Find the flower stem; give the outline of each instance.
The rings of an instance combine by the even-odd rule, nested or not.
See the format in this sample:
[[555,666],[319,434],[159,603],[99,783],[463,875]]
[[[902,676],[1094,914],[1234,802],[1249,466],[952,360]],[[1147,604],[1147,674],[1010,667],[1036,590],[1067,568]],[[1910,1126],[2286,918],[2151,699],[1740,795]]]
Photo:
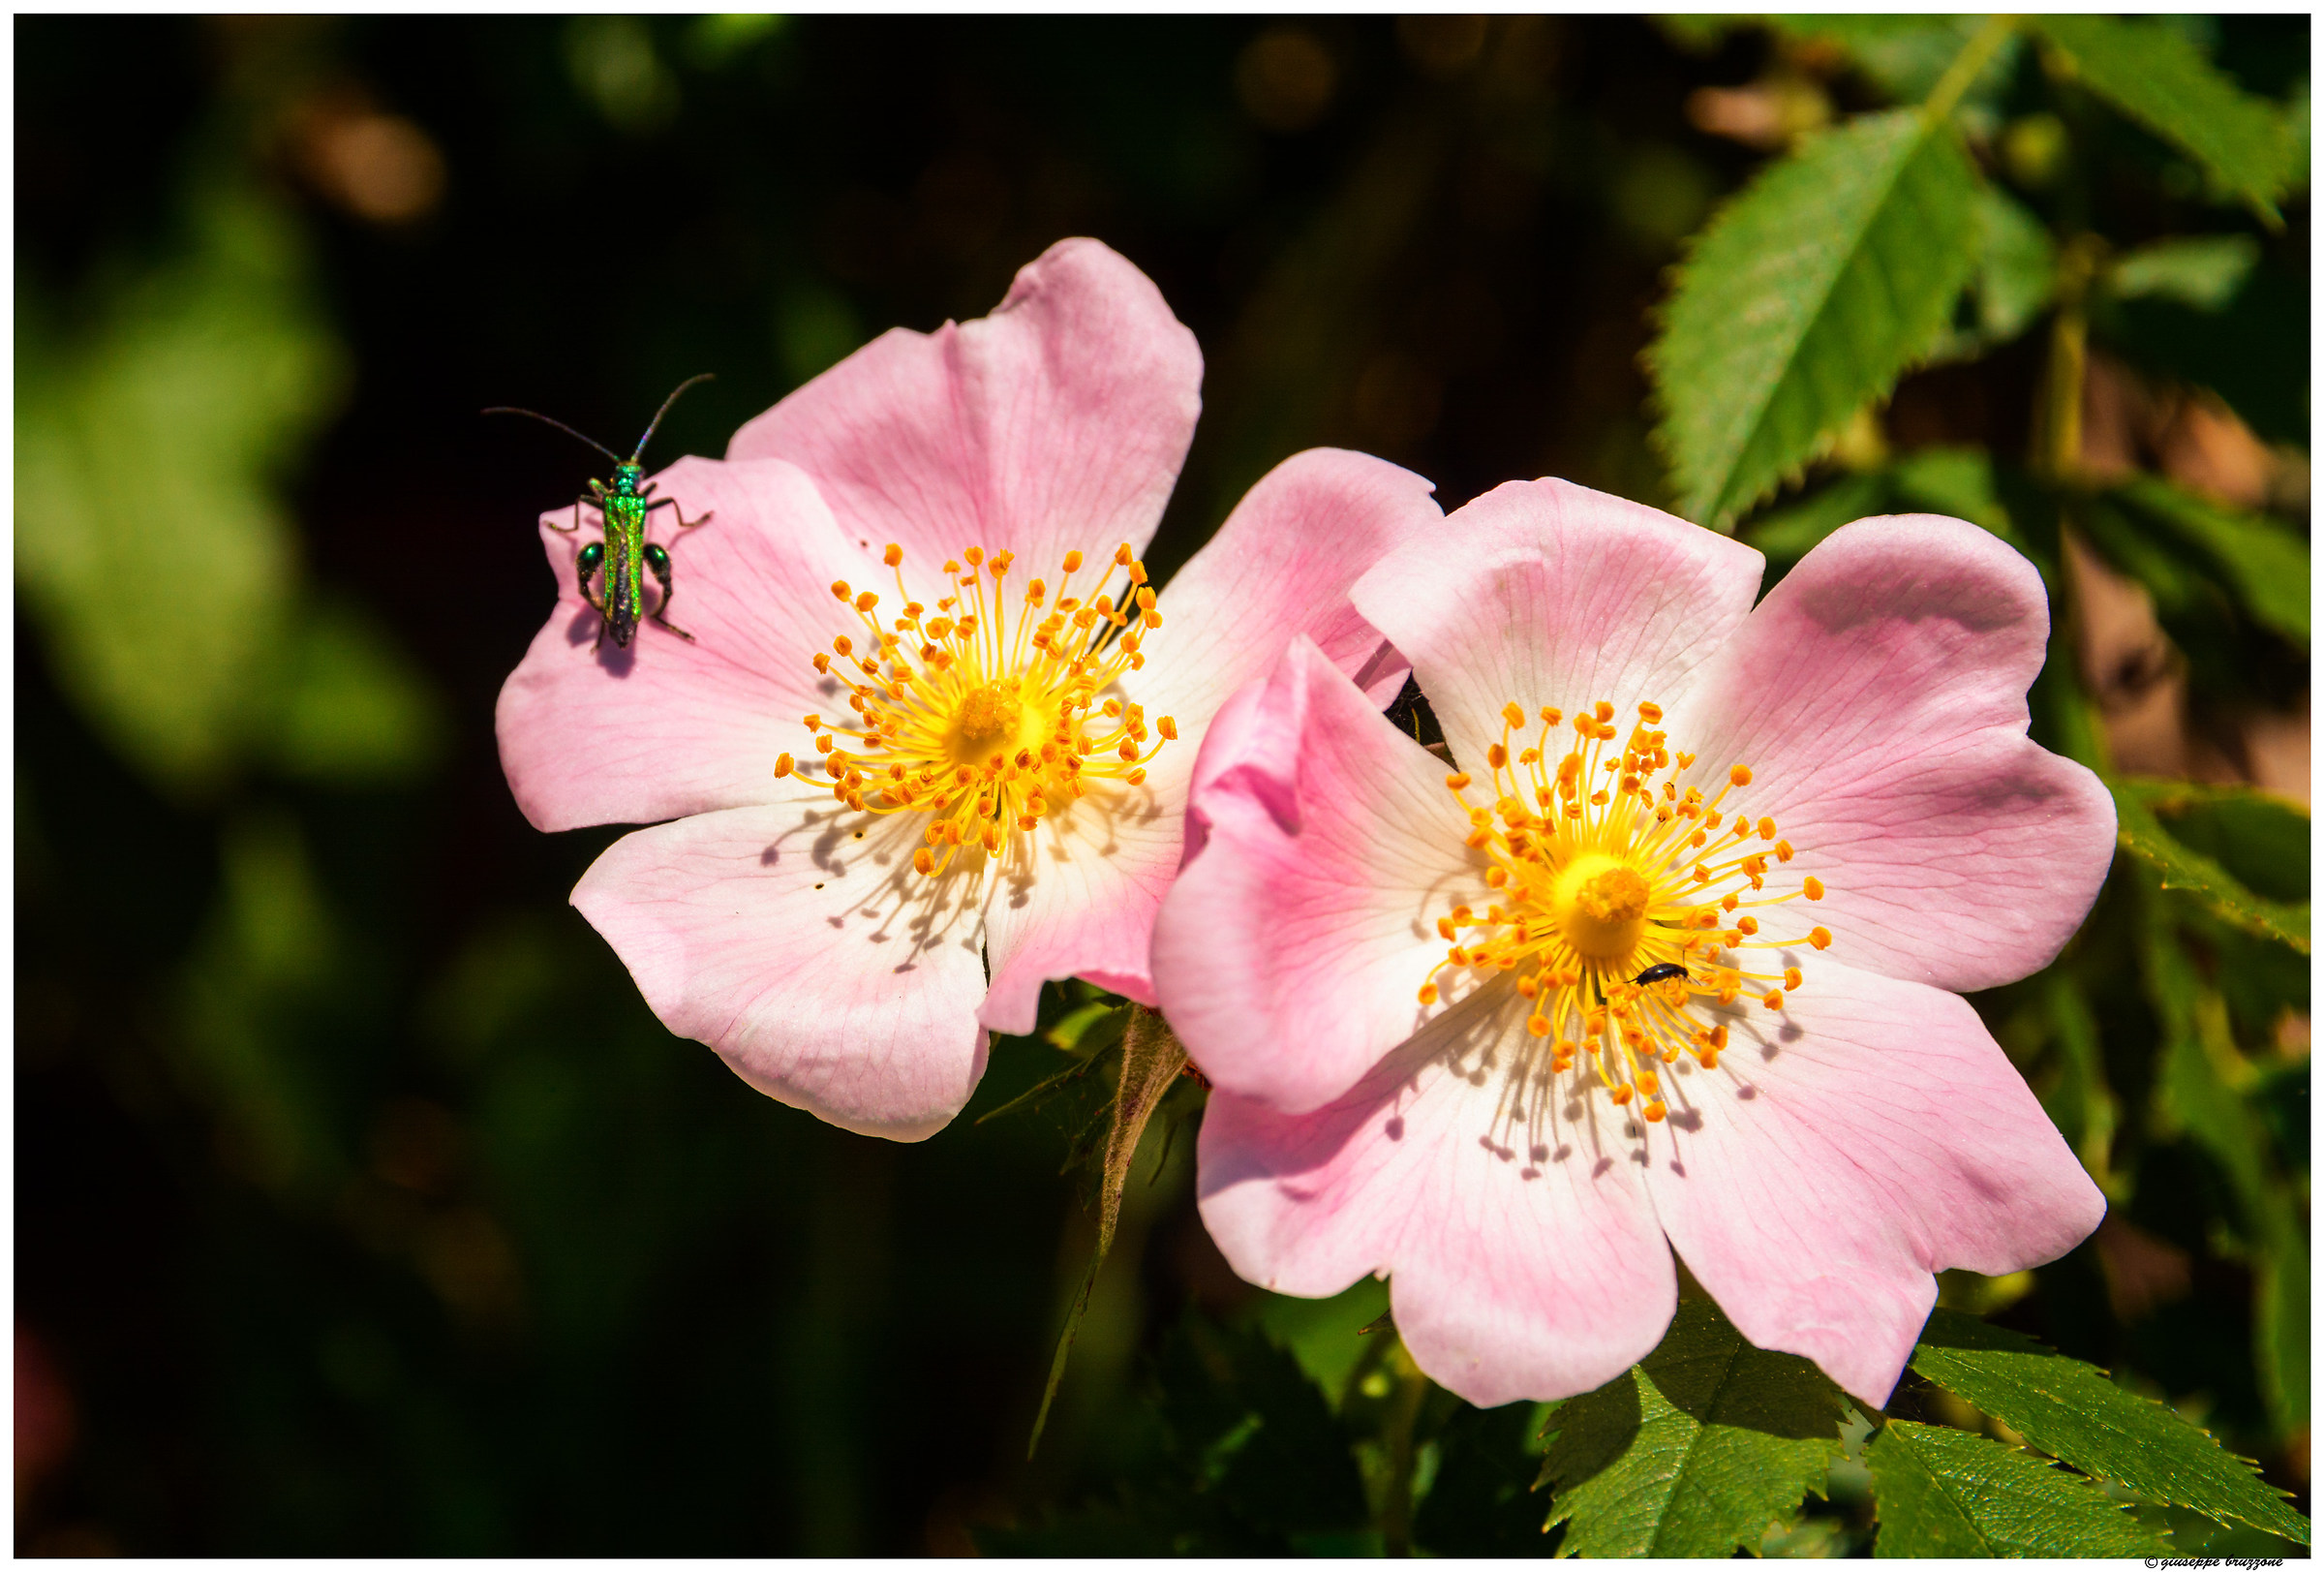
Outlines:
[[2007,15],[1990,17],[1963,48],[1933,89],[1923,106],[1923,112],[1931,122],[1941,121],[1948,115],[1996,52],[2015,29],[2015,19]]
[[1419,1414],[1430,1384],[1399,1343],[1391,1352],[1391,1362],[1400,1374],[1388,1416],[1386,1438],[1389,1452],[1388,1490],[1382,1516],[1384,1553],[1391,1557],[1410,1557],[1416,1449],[1413,1442]]

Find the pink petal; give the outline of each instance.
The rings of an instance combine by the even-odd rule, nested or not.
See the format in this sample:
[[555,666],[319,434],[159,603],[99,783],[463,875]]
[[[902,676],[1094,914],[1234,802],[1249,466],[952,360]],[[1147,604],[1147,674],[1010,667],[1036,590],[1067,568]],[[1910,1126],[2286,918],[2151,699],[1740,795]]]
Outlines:
[[1198,1145],[1200,1208],[1206,1226],[1238,1275],[1276,1291],[1313,1298],[1339,1292],[1366,1274],[1390,1274],[1396,1330],[1423,1372],[1477,1405],[1568,1397],[1602,1385],[1653,1349],[1675,1308],[1675,1274],[1632,1156],[1598,1147],[1587,1130],[1558,1124],[1525,1152],[1492,1144],[1498,1080],[1473,1087],[1461,1066],[1478,1049],[1463,1036],[1521,1033],[1522,1011],[1453,1010],[1338,1102],[1307,1115],[1287,1115],[1221,1090],[1210,1097]]
[[643,619],[628,648],[594,647],[600,620],[576,588],[575,558],[599,534],[588,513],[578,534],[566,534],[571,509],[544,515],[541,534],[558,584],[558,606],[500,694],[497,722],[502,756],[512,793],[534,826],[551,831],[596,823],[644,822],[770,799],[778,755],[810,749],[802,715],[838,706],[819,690],[811,654],[855,621],[827,589],[836,577],[866,577],[871,564],[842,535],[806,476],[788,464],[686,458],[657,478],[662,494],[676,498],[688,517],[714,512],[709,524],[682,531],[657,510],[649,537],[669,546],[673,570],[672,622],[694,635],[691,643]]
[[1073,238],[1055,245],[1020,272],[1007,297],[991,317],[928,334],[892,329],[741,428],[728,456],[787,458],[809,471],[852,538],[874,553],[890,540],[903,545],[907,573],[924,573],[971,545],[1013,550],[1022,561],[1019,579],[1054,571],[1066,549],[1079,548],[1099,564],[1123,540],[1142,551],[1157,524],[1191,439],[1200,407],[1201,354],[1192,334],[1177,323],[1153,284],[1126,260],[1094,240]]
[[2104,1214],[2103,1199],[1972,1008],[1956,995],[1813,959],[1811,972],[1780,1016],[1756,1005],[1725,1013],[1734,1036],[1717,1070],[1702,1073],[1684,1059],[1665,1082],[1672,1096],[1667,1141],[1649,1135],[1649,1187],[1664,1229],[1689,1268],[1753,1343],[1812,1358],[1848,1392],[1876,1406],[1885,1402],[1937,1295],[1933,1272],[1956,1267],[1998,1276],[2057,1259],[2090,1234]]
[[1954,519],[1913,515],[1857,521],[1829,536],[1767,597],[1715,663],[1711,675],[1667,724],[1672,747],[1697,753],[1708,791],[1734,762],[1750,765],[1756,778],[1731,806],[1771,817],[1799,853],[1783,879],[1815,874],[1828,889],[1825,901],[1793,916],[1828,926],[1848,963],[1958,991],[1986,988],[2028,974],[2052,959],[2087,914],[2112,860],[2116,822],[2110,794],[2090,771],[2029,741],[2026,691],[2044,659],[2048,631],[2046,594],[2033,566],[1986,532]]
[[1644,698],[1669,707],[1752,605],[1763,561],[1755,550],[1657,510],[1556,479],[1506,483],[1449,515],[1443,536],[1415,542],[1386,558],[1359,582],[1352,596],[1357,608],[1407,656],[1459,764],[1482,769],[1485,749],[1502,737],[1501,709],[1513,700],[1532,712],[1554,706],[1568,715],[1602,698],[1626,708]]
[[572,902],[612,945],[655,1012],[673,1033],[706,1042],[758,1091],[846,1129],[902,1140],[920,1140],[941,1128],[965,1103],[986,1067],[986,1037],[974,1015],[984,988],[977,912],[958,900],[962,885],[932,884],[909,868],[918,824],[851,814],[822,796],[696,816],[627,835],[599,857],[573,891]]
[[1445,523],[1427,479],[1369,455],[1319,447],[1287,458],[1255,484],[1208,542],[1171,579],[1156,604],[1163,623],[1146,645],[1151,664],[1127,686],[1153,715],[1173,714],[1183,730],[1191,722],[1208,720],[1237,689],[1265,677],[1293,634],[1303,633],[1382,706],[1395,698],[1408,665],[1347,601],[1350,586],[1385,554],[1407,543],[1441,538]]
[[1444,783],[1445,767],[1393,727],[1312,642],[1294,640],[1266,682],[1238,694],[1202,750],[1188,814],[1200,845],[1164,899],[1154,935],[1152,974],[1163,1008],[1198,1064],[1220,1088],[1293,1113],[1315,1109],[1345,1093],[1425,1018],[1416,995],[1446,949],[1434,924],[1457,903],[1482,894],[1483,864],[1464,844],[1469,821]]
[[993,981],[979,1017],[990,1030],[1006,1034],[1026,1034],[1035,1024],[1041,987],[1048,981],[1076,975],[1148,1006],[1156,1002],[1149,972],[1150,940],[1155,912],[1179,860],[1183,806],[1195,745],[1183,741],[1163,748],[1141,787],[1112,781],[1093,782],[1088,794],[1023,839],[1030,855],[997,881],[987,906],[987,942]]

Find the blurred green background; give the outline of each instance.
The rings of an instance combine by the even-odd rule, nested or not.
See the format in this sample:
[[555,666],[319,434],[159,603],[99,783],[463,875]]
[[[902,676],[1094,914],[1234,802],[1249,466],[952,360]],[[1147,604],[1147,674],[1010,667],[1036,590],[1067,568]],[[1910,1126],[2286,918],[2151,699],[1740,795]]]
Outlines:
[[[1914,92],[1911,52],[1808,30],[1592,18],[593,18],[16,20],[16,1548],[167,1555],[962,1553],[975,1528],[1045,1523],[1155,1455],[1157,1383],[1215,1323],[1263,1328],[1327,1385],[1348,1375],[1369,1298],[1305,1312],[1238,1284],[1195,1222],[1185,1130],[1132,1196],[1039,1458],[1023,1458],[1052,1342],[1090,1248],[1086,1178],[1058,1172],[1081,1128],[1059,1108],[974,1123],[1056,1065],[1056,1047],[1005,1040],[969,1117],[919,1147],[856,1139],[764,1099],[657,1023],[565,896],[615,829],[538,836],[510,803],[493,750],[492,700],[550,604],[534,521],[598,462],[553,432],[475,416],[488,403],[540,408],[620,447],[681,378],[710,369],[649,456],[720,452],[734,427],[881,329],[983,315],[1052,240],[1093,233],[1147,270],[1206,352],[1206,416],[1151,560],[1167,575],[1269,465],[1317,443],[1368,448],[1428,475],[1449,509],[1503,479],[1547,474],[1672,506],[1640,362],[1682,244],[1723,199],[1802,133]],[[2057,1268],[1946,1291],[2170,1399],[2306,1499],[2307,959],[2224,927],[2162,929],[2118,890],[2055,979],[1982,1002],[2117,1203],[2106,1229]],[[2252,221],[2147,133],[2047,90],[2028,50],[1972,99],[1979,160],[2062,232],[2206,237],[2213,250],[2091,309],[2077,439],[2090,475],[2153,478],[2306,545],[2308,503],[2307,18],[2185,23],[2228,77],[2297,120],[2302,172],[2278,228]],[[2156,796],[2156,813],[2268,897],[2302,904],[2308,749],[2306,595],[2226,567],[2227,590],[2143,548],[2137,518],[2060,528],[2015,518],[2080,607],[2068,672],[2123,773],[2261,786],[2259,816]],[[2011,486],[2057,337],[1990,266],[1952,352],[1902,383],[1744,529],[1781,567],[1832,522],[1926,507],[2010,526]],[[1441,1457],[1485,1442],[1432,1408]]]

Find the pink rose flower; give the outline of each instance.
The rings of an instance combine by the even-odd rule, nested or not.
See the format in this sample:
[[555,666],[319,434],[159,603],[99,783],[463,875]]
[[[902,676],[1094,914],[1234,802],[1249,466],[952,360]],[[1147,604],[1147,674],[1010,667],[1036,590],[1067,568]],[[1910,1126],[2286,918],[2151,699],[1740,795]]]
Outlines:
[[610,847],[572,893],[671,1031],[705,1041],[759,1091],[855,1131],[919,1140],[956,1115],[982,1076],[988,1033],[1030,1031],[1043,981],[1078,974],[1147,1003],[1150,922],[1179,858],[1185,786],[1212,712],[1302,633],[1383,703],[1408,668],[1346,601],[1348,586],[1386,550],[1442,523],[1426,480],[1363,454],[1313,449],[1268,474],[1158,598],[1137,559],[1157,526],[1199,415],[1200,351],[1147,278],[1098,242],[1070,239],[1025,267],[993,317],[931,333],[892,330],[742,428],[722,463],[688,457],[657,477],[662,494],[715,520],[673,540],[674,620],[691,643],[646,622],[629,650],[593,649],[596,618],[577,590],[569,508],[542,521],[561,603],[501,694],[502,758],[517,803],[543,831],[608,822],[652,824]]
[[1477,1404],[1559,1398],[1603,1385],[1658,1344],[1676,1305],[1672,1249],[1755,1344],[1807,1356],[1862,1402],[1885,1402],[1933,1303],[1938,1269],[2003,1274],[2059,1257],[2097,1225],[2104,1201],[1959,991],[1994,987],[2044,966],[2079,926],[2110,865],[2115,815],[2098,780],[2029,740],[2025,694],[2046,652],[2047,600],[2034,569],[1985,532],[1947,517],[1865,519],[1831,535],[1758,605],[1758,553],[1647,508],[1551,480],[1505,485],[1450,516],[1443,537],[1391,553],[1355,586],[1355,607],[1411,660],[1458,768],[1430,757],[1303,643],[1220,712],[1196,765],[1187,862],[1156,924],[1153,976],[1171,1022],[1215,1088],[1200,1137],[1200,1209],[1212,1237],[1245,1279],[1290,1295],[1329,1296],[1368,1273],[1391,1277],[1394,1322],[1422,1371]]

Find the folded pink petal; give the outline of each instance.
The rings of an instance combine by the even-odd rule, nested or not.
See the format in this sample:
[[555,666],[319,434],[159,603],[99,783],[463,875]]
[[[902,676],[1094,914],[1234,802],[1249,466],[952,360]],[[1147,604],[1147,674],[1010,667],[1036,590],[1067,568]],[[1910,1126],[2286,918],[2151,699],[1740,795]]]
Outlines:
[[1278,465],[1253,486],[1208,543],[1170,581],[1159,597],[1160,628],[1147,645],[1153,663],[1128,687],[1153,715],[1174,714],[1181,727],[1213,714],[1238,688],[1264,678],[1293,634],[1304,634],[1373,697],[1376,708],[1395,698],[1409,665],[1349,601],[1347,594],[1358,577],[1389,552],[1412,542],[1441,539],[1445,523],[1427,479],[1369,455],[1320,447],[1300,453]]
[[1483,1045],[1511,1031],[1522,1036],[1522,1012],[1471,1005],[1452,1011],[1339,1101],[1307,1115],[1288,1115],[1221,1090],[1209,1099],[1199,1142],[1201,1217],[1229,1262],[1247,1280],[1288,1294],[1316,1297],[1336,1293],[1367,1274],[1390,1275],[1396,1331],[1425,1374],[1480,1406],[1569,1396],[1599,1387],[1650,1351],[1664,1335],[1675,1306],[1675,1275],[1632,1155],[1597,1144],[1587,1129],[1557,1123],[1528,1151],[1496,1144],[1491,1132],[1500,1083],[1473,1069]]
[[1763,561],[1756,550],[1648,508],[1556,479],[1506,483],[1450,514],[1442,536],[1417,541],[1384,559],[1359,581],[1352,595],[1356,608],[1407,657],[1461,767],[1482,768],[1485,749],[1502,737],[1501,710],[1513,700],[1531,712],[1553,706],[1569,714],[1602,699],[1625,707],[1646,698],[1669,708],[1752,606]]
[[809,471],[852,538],[874,552],[893,540],[922,571],[971,545],[1015,551],[1026,575],[1053,571],[1066,549],[1081,549],[1099,562],[1122,540],[1142,551],[1158,522],[1189,444],[1200,408],[1201,356],[1193,335],[1176,320],[1154,284],[1127,261],[1093,239],[1056,243],[1019,273],[1007,297],[991,317],[927,334],[892,329],[744,426],[729,446],[730,458],[787,458]]
[[1446,948],[1435,928],[1438,916],[1484,891],[1483,862],[1465,846],[1468,818],[1444,783],[1445,767],[1393,726],[1312,641],[1293,641],[1265,682],[1241,693],[1204,747],[1188,810],[1201,844],[1164,898],[1153,935],[1153,977],[1163,1008],[1199,1067],[1220,1088],[1292,1113],[1310,1111],[1343,1094],[1427,1017],[1416,995]]
[[2029,741],[2026,694],[2045,656],[2049,625],[2045,590],[2031,564],[1985,531],[1954,519],[1909,515],[1857,521],[1827,537],[1751,614],[1694,694],[1667,719],[1673,747],[1697,752],[1704,773],[1722,779],[1730,763],[1749,764],[1756,778],[1736,807],[1771,817],[1800,854],[1786,876],[1816,875],[1829,891],[1821,905],[1798,915],[1831,928],[1835,956],[1858,966],[1957,991],[1986,988],[2031,973],[2054,957],[2089,910],[2112,860],[2116,819],[2109,792],[2090,771]]
[[836,706],[810,664],[813,653],[854,621],[826,587],[837,577],[865,577],[870,562],[843,536],[805,474],[780,462],[727,463],[688,457],[656,478],[690,518],[712,512],[711,523],[682,531],[657,509],[648,536],[668,545],[674,570],[670,621],[693,635],[691,642],[644,619],[627,649],[596,642],[599,615],[583,601],[575,581],[575,557],[598,533],[587,511],[579,534],[566,534],[571,509],[544,515],[541,535],[559,586],[558,606],[502,690],[496,714],[501,755],[513,795],[534,826],[550,831],[590,824],[645,822],[766,800],[775,795],[777,756],[810,745],[801,716]]
[[1821,961],[1780,1014],[1753,1005],[1727,1013],[1733,1038],[1716,1069],[1705,1073],[1684,1060],[1665,1083],[1673,1090],[1667,1140],[1650,1137],[1649,1187],[1661,1224],[1687,1266],[1753,1343],[1812,1358],[1850,1395],[1875,1405],[1885,1403],[1936,1298],[1935,1272],[1955,1267],[1997,1276],[2056,1260],[2090,1234],[2104,1215],[2104,1200],[1972,1009],[1954,994]]
[[572,902],[620,955],[653,1010],[673,1033],[704,1041],[758,1091],[847,1129],[901,1140],[922,1140],[943,1126],[965,1104],[986,1065],[986,1035],[974,1017],[984,988],[979,913],[959,904],[958,891],[914,876],[909,863],[918,825],[850,813],[820,796],[700,815],[627,835],[597,859],[573,891]]

